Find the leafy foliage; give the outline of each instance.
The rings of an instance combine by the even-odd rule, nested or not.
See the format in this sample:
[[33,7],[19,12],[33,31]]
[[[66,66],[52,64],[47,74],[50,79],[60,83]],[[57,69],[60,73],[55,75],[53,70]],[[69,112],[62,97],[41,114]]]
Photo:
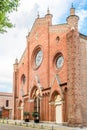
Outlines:
[[25,117],[30,115],[29,112],[24,112],[24,115]]
[[34,111],[33,113],[32,111],[32,116],[35,117],[39,117],[39,113]]
[[8,15],[9,14],[14,11],[17,11],[18,3],[19,5],[19,0],[0,0],[0,33],[2,33],[6,32],[6,28],[10,28],[13,27],[13,24],[11,23],[9,18]]

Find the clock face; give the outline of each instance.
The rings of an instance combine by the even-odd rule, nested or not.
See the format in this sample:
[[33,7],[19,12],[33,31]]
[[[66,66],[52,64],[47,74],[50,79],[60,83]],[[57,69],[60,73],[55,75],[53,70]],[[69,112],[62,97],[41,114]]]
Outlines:
[[61,68],[64,62],[64,60],[63,56],[59,56],[56,61],[56,66],[58,69]]
[[36,55],[35,60],[36,67],[39,67],[42,62],[43,54],[41,50],[39,51],[38,51]]

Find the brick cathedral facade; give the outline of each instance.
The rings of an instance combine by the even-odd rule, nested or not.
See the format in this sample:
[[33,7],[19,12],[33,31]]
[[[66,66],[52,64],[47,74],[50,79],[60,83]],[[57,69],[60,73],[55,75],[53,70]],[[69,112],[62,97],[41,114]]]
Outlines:
[[[14,69],[13,79],[14,83],[14,119],[23,119],[23,112],[27,111],[31,113],[34,111],[38,111],[40,115],[40,121],[50,121],[58,123],[62,123],[66,122],[70,125],[87,125],[87,36],[84,35],[78,32],[78,24],[79,18],[75,13],[75,8],[72,7],[70,10],[70,14],[67,18],[65,24],[53,25],[52,22],[52,13],[51,15],[48,9],[46,16],[42,18],[38,17],[36,18],[32,28],[27,37],[27,45],[23,54],[19,62],[18,61],[17,59],[15,60]],[[31,121],[33,119],[31,115],[30,116]]]

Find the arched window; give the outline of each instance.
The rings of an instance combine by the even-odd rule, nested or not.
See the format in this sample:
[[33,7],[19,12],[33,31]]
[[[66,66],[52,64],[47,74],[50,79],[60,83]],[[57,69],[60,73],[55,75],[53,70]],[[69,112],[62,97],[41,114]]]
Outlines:
[[62,67],[64,63],[64,58],[62,53],[60,52],[58,52],[54,57],[54,64],[57,69],[63,68]]
[[34,50],[32,54],[32,66],[34,69],[38,69],[42,63],[43,57],[43,50],[41,46],[39,46],[41,45],[37,46]]
[[57,43],[58,41],[59,43],[60,38],[58,35],[56,38]]
[[21,76],[21,80],[22,84],[25,84],[26,80],[26,76],[24,74]]

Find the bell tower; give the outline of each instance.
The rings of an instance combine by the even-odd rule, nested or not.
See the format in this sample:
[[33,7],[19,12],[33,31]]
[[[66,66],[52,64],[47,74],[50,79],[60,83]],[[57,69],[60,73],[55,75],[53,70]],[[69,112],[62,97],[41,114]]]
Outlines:
[[68,121],[69,125],[74,126],[82,125],[82,113],[81,96],[81,82],[80,84],[81,78],[81,71],[80,73],[81,64],[80,49],[81,51],[80,46],[80,39],[78,29],[78,23],[79,17],[75,15],[75,8],[73,8],[73,4],[70,10],[70,15],[67,19],[68,24],[69,28],[70,31],[68,32],[66,36],[67,42],[67,87],[68,89],[67,94],[68,100],[67,102],[68,106],[67,104],[68,116]]
[[78,22],[79,18],[76,14],[75,16],[75,8],[73,7],[73,3],[72,6],[70,9],[70,16],[66,17],[68,18],[66,19],[70,29],[77,29],[78,31]]
[[48,7],[47,12],[47,14],[45,16],[46,20],[47,20],[49,25],[52,25],[52,14],[50,14],[50,11]]

